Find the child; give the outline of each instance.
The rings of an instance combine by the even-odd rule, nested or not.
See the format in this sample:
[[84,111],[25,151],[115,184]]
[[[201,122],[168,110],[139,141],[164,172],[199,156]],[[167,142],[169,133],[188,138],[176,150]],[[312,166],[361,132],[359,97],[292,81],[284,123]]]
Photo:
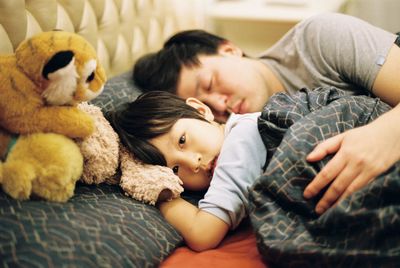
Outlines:
[[189,98],[185,101],[173,94],[161,91],[154,91],[140,95],[134,102],[127,104],[111,116],[111,120],[124,145],[128,147],[134,155],[145,163],[168,166],[183,180],[183,187],[188,190],[201,190],[208,189],[204,197],[197,207],[180,198],[158,204],[159,209],[168,222],[172,224],[183,236],[188,246],[194,250],[201,251],[216,247],[221,241],[229,230],[236,228],[241,221],[247,214],[246,210],[248,189],[257,177],[262,174],[266,159],[266,149],[258,131],[257,122],[260,113],[252,113],[241,115],[232,115],[224,126],[214,121],[214,117],[209,107],[195,98]]

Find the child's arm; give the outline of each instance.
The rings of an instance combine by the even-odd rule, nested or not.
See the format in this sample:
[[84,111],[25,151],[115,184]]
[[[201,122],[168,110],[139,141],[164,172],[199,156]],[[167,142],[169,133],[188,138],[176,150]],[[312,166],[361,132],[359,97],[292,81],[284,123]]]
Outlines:
[[170,224],[174,226],[183,237],[190,248],[196,251],[202,251],[214,248],[222,241],[229,229],[229,225],[217,217],[207,212],[200,210],[195,206],[181,198],[177,198],[170,201],[161,203],[158,206],[162,214]]

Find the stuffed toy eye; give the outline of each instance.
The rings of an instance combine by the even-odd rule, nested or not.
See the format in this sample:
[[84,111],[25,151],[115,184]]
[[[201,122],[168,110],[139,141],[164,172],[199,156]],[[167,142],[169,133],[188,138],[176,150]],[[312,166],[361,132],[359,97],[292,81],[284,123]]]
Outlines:
[[70,63],[74,56],[74,53],[71,51],[61,51],[57,53],[47,62],[47,63],[44,67],[42,73],[43,77],[47,79],[48,81],[48,75],[66,66]]
[[94,70],[88,77],[86,81],[88,83],[92,81],[94,79],[95,75]]

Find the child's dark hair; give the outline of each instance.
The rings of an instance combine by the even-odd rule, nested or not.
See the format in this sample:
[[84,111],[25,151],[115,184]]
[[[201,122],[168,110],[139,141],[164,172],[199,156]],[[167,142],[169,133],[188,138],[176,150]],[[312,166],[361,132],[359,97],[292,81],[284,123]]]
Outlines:
[[157,90],[167,91],[176,94],[177,85],[179,76],[182,66],[192,67],[199,65],[198,55],[213,55],[218,53],[219,46],[228,40],[202,30],[188,30],[176,34],[166,41],[162,49],[156,53],[147,54],[138,59],[134,66],[133,77],[136,84],[142,89],[146,91]]
[[148,141],[170,131],[173,126],[179,119],[186,118],[190,118],[207,121],[196,109],[186,104],[184,100],[171,93],[163,91],[153,91],[142,94],[134,101],[123,105],[116,111],[109,114],[109,118],[112,125],[119,136],[123,145],[125,145],[138,159],[147,164],[161,165],[166,167],[166,160],[162,153]]

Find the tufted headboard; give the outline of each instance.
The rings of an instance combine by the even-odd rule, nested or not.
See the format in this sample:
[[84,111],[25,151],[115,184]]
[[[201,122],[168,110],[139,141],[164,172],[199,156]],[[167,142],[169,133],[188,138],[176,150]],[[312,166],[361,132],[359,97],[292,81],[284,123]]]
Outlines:
[[109,77],[117,75],[130,69],[137,58],[145,53],[159,49],[166,38],[177,31],[189,28],[202,28],[202,20],[199,16],[198,8],[200,0],[187,0],[183,1],[175,0],[0,0],[0,54],[8,54],[13,52],[20,42],[39,32],[57,29],[78,33],[87,39],[96,49],[99,57]]

